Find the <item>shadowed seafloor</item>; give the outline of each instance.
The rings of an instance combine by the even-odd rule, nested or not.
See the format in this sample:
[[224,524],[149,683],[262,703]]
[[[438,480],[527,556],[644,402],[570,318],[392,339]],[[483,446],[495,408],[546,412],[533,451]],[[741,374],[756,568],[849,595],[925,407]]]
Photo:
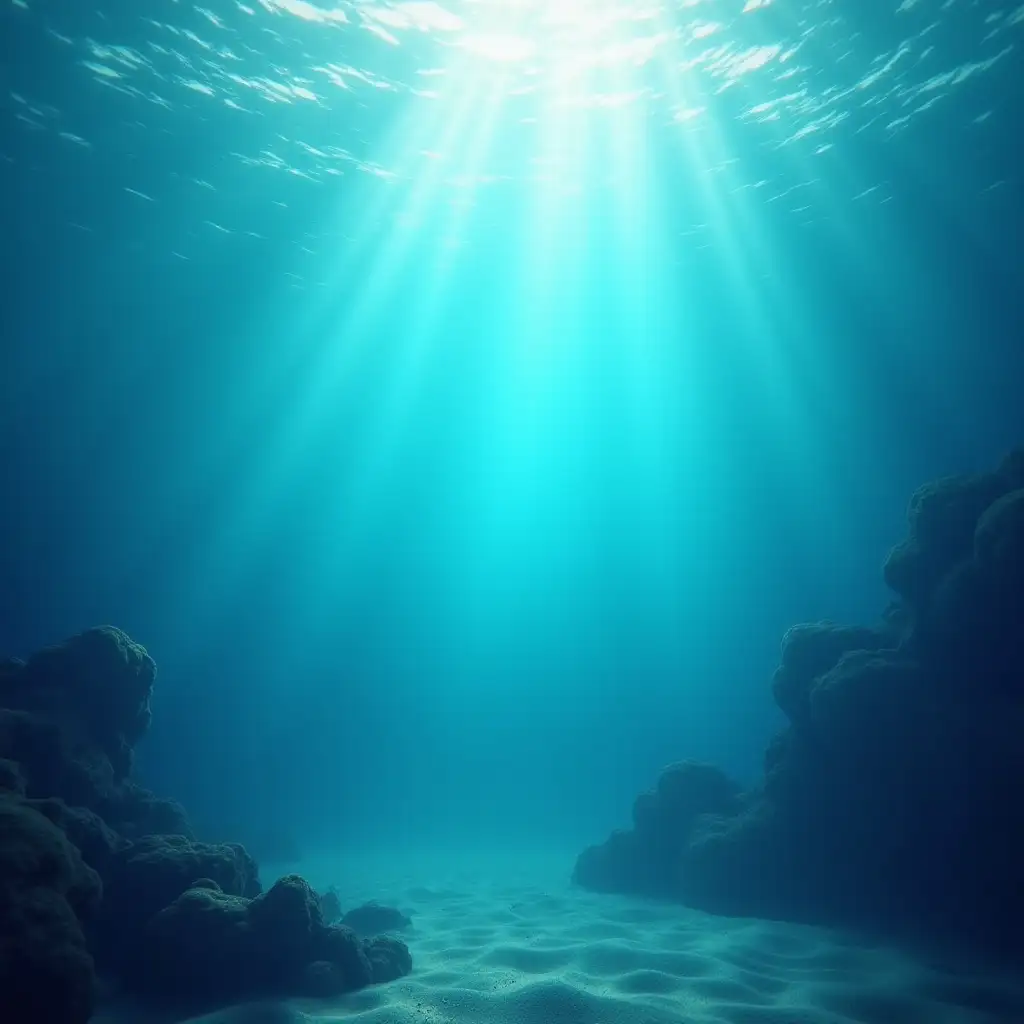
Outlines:
[[[833,930],[749,919],[724,919],[666,904],[583,893],[564,884],[565,850],[540,855],[412,853],[404,865],[397,859],[319,861],[301,865],[302,872],[319,885],[348,878],[340,891],[343,904],[377,898],[406,910],[414,924],[403,935],[414,955],[415,971],[405,979],[328,1000],[296,999],[254,1003],[217,1012],[198,1019],[235,1024],[282,1024],[350,1019],[366,1024],[776,1024],[979,1024],[1024,1020],[1024,985],[983,968],[929,964],[928,959]],[[140,1016],[135,1009],[124,1007],[97,1015],[99,1024],[146,1024],[181,1019]]]

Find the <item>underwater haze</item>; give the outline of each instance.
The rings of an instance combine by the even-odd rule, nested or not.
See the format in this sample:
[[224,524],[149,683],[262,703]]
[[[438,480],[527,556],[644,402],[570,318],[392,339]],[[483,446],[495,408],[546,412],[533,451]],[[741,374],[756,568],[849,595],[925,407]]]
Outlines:
[[629,823],[633,800],[673,760],[714,761],[745,786],[760,778],[764,748],[783,723],[770,689],[783,635],[794,622],[876,620],[889,601],[880,566],[904,532],[908,496],[932,478],[990,469],[1024,434],[1024,266],[1021,259],[1024,6],[995,0],[507,0],[340,2],[329,0],[3,0],[0,165],[4,291],[0,301],[1,651],[22,655],[104,622],[144,644],[159,666],[151,729],[137,751],[138,779],[187,806],[201,838],[242,841],[259,861],[287,864],[340,849],[365,854],[563,850],[566,879],[580,848]]

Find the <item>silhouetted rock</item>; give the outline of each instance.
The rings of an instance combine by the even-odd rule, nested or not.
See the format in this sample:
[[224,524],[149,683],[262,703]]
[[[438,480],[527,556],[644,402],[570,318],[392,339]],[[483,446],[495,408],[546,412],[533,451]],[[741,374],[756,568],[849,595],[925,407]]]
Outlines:
[[195,838],[193,830],[183,807],[176,801],[159,797],[148,790],[130,781],[126,781],[107,794],[96,809],[108,823],[128,839],[137,840],[148,836],[177,835],[191,840]]
[[400,977],[411,970],[411,958],[405,945],[393,939],[376,939],[364,944],[350,928],[324,925],[320,917],[318,897],[299,876],[285,876],[254,900],[225,893],[210,880],[189,888],[149,921],[135,950],[135,968],[130,982],[136,989],[167,1002],[199,1007],[288,992],[320,996],[335,995]]
[[342,909],[339,896],[336,890],[332,887],[320,895],[320,904],[322,917],[325,924],[332,924],[340,920],[342,916]]
[[199,1008],[236,998],[249,987],[257,986],[265,980],[256,970],[255,941],[248,915],[249,901],[242,897],[225,893],[207,882],[203,885],[186,889],[149,919],[133,944],[129,969],[124,971],[127,987],[165,1002]]
[[654,791],[639,795],[633,806],[634,829],[630,832],[615,832],[601,847],[592,847],[581,855],[574,873],[575,881],[592,889],[654,895],[679,892],[681,857],[693,829],[703,815],[732,813],[740,788],[715,767],[695,762],[682,762],[667,767],[660,776]]
[[0,797],[0,1020],[13,1022],[58,1021],[62,1024],[84,1024],[92,1014],[95,994],[94,962],[87,949],[81,921],[95,909],[102,888],[97,874],[84,864],[77,850],[53,823],[19,800],[9,795]]
[[25,796],[27,785],[17,762],[7,759],[0,759],[0,794],[12,794],[18,796]]
[[368,957],[366,945],[349,927],[338,924],[325,927],[318,943],[318,961],[325,961],[334,965],[335,982],[343,986],[335,991],[349,991],[365,987],[373,982],[373,968]]
[[387,983],[398,979],[410,973],[412,969],[412,957],[405,943],[390,935],[379,935],[368,940],[364,946],[371,968],[371,982],[375,984]]
[[112,793],[115,786],[113,770],[108,760],[98,748],[52,719],[23,710],[12,710],[0,705],[0,757],[15,762],[24,780],[27,794],[36,798],[59,797],[71,805],[95,808],[103,802],[104,796]]
[[100,943],[104,961],[111,957],[115,964],[123,964],[134,956],[138,939],[148,922],[201,879],[211,879],[225,895],[254,898],[260,890],[256,865],[241,847],[233,844],[211,845],[192,842],[181,836],[148,836],[134,843],[125,843],[112,860],[105,878],[105,897],[101,916]]
[[762,786],[698,815],[685,803],[672,810],[654,795],[641,796],[634,811],[635,828],[581,854],[573,877],[587,888],[667,896],[710,911],[859,926],[959,940],[1019,951],[1024,948],[1024,890],[1019,879],[1024,850],[1024,603],[1024,450],[1012,453],[995,473],[943,480],[918,490],[909,507],[909,537],[889,554],[884,577],[901,598],[878,627],[796,626],[785,637],[773,694],[791,723],[768,747]]
[[0,1020],[14,1024],[84,1024],[93,1010],[96,964],[126,989],[160,1002],[202,1007],[272,992],[335,994],[399,976],[412,968],[407,947],[392,939],[364,943],[350,928],[324,922],[320,898],[300,876],[288,875],[262,894],[256,863],[238,843],[198,843],[182,806],[139,787],[130,777],[134,745],[148,728],[155,667],[147,652],[118,629],[100,626],[27,658],[0,660]]
[[60,828],[65,835],[80,852],[84,861],[102,877],[109,879],[116,853],[127,846],[126,841],[112,829],[94,812],[82,807],[69,807],[61,800],[52,797],[41,800],[28,800],[28,804]]
[[400,931],[410,926],[412,922],[408,917],[396,908],[388,907],[375,902],[369,902],[344,914],[340,923],[353,930],[358,935],[365,937],[381,935],[388,932]]
[[781,662],[773,680],[773,694],[780,709],[793,721],[805,721],[809,713],[809,696],[817,680],[836,665],[844,654],[854,651],[871,651],[896,646],[895,639],[882,630],[863,627],[842,626],[826,622],[793,626],[785,635],[782,644]]
[[61,643],[33,654],[26,662],[0,675],[0,706],[32,713],[57,723],[69,733],[98,748],[112,766],[114,781],[125,778],[131,770],[133,747],[151,723],[150,699],[156,672],[155,664],[144,649],[115,627],[104,626],[88,630]]
[[7,661],[0,673],[0,757],[17,762],[28,795],[35,798],[58,797],[70,806],[86,807],[100,814],[108,825],[130,838],[167,833],[192,834],[182,809],[176,803],[158,798],[129,780],[134,746],[151,723],[150,700],[156,668],[147,651],[114,627],[98,627],[32,655],[27,661]]
[[266,892],[253,899],[249,906],[249,919],[255,932],[273,945],[273,958],[275,966],[287,978],[293,978],[309,963],[319,958],[317,946],[324,929],[320,911],[319,898],[308,882],[299,875],[289,875],[281,878]]
[[959,564],[972,556],[976,526],[983,513],[1005,494],[1024,487],[1024,449],[1018,449],[1009,455],[994,473],[949,477],[921,486],[912,497],[908,509],[909,536],[893,548],[884,565],[885,581],[914,613],[924,611],[936,589],[946,575]]

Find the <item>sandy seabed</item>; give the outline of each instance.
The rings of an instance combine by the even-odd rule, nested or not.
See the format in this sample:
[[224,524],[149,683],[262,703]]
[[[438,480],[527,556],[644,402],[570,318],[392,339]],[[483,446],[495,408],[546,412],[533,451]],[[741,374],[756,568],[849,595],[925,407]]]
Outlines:
[[[747,919],[718,918],[681,907],[584,892],[568,885],[565,857],[468,857],[463,851],[458,868],[443,854],[373,859],[362,864],[349,858],[324,858],[291,867],[321,889],[334,884],[346,909],[372,898],[400,908],[412,917],[414,926],[402,935],[414,955],[414,973],[400,981],[329,1000],[294,999],[245,1004],[189,1020],[204,1024],[322,1024],[342,1020],[362,1024],[862,1024],[1024,1024],[1024,986],[1008,975],[944,958],[944,965],[861,938],[811,927]],[[98,1013],[95,1024],[169,1024],[170,1019],[125,1008]],[[270,867],[261,872],[265,884],[286,871]]]

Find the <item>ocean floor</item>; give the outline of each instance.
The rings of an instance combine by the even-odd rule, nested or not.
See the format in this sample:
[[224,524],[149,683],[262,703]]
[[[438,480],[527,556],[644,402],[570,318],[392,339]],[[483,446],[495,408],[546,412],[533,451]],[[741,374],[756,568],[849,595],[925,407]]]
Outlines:
[[[365,862],[328,858],[261,872],[265,885],[287,870],[302,873],[320,890],[334,884],[346,909],[372,898],[398,907],[413,917],[413,927],[403,934],[414,955],[414,972],[405,979],[328,1001],[295,999],[237,1006],[191,1020],[205,1024],[321,1024],[342,1020],[362,1024],[859,1024],[1024,1024],[1024,984],[977,966],[927,963],[924,958],[826,930],[757,920],[718,918],[679,907],[587,893],[571,888],[565,878],[572,859],[506,855],[499,859],[461,857],[458,868],[444,854]],[[169,1024],[169,1019],[125,1007],[100,1012],[96,1024]]]

